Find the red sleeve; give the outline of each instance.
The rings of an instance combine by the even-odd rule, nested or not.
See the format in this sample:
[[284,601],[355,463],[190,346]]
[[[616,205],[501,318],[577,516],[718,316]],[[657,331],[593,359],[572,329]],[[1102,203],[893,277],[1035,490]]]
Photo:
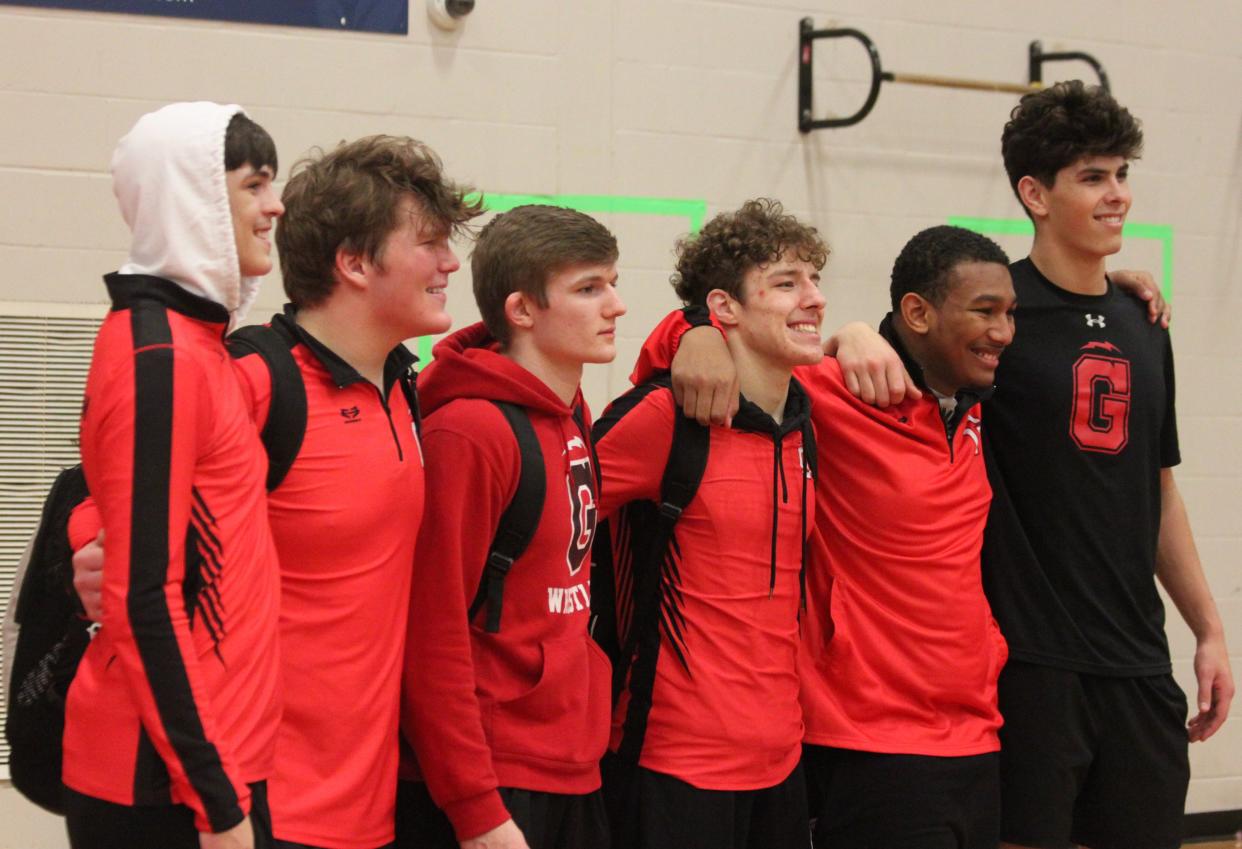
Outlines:
[[75,507],[70,514],[67,529],[71,550],[76,552],[94,540],[97,536],[102,527],[102,520],[93,496],[88,495],[86,499]]
[[426,502],[415,558],[408,623],[401,727],[417,753],[418,763],[433,800],[446,812],[460,841],[476,837],[511,818],[501,799],[477,699],[467,609],[478,587],[491,539],[516,486],[519,458],[516,441],[498,410],[486,402],[447,407],[428,419],[423,438]]
[[609,425],[595,443],[603,484],[600,495],[599,517],[603,520],[624,504],[637,500],[658,501],[660,486],[672,444],[675,407],[671,390],[660,388],[650,392],[629,409],[624,409],[627,396],[618,399],[605,412],[601,421]]
[[[657,373],[669,370],[682,336],[694,326],[686,318],[683,311],[679,309],[670,313],[651,332],[641,349],[630,378],[632,384],[637,385],[649,379]],[[713,315],[712,326],[720,328]]]
[[145,730],[168,769],[175,797],[193,809],[197,830],[219,832],[239,824],[249,809],[249,788],[239,777],[231,744],[219,734],[184,603],[185,543],[190,522],[194,475],[201,444],[212,432],[212,389],[196,361],[165,342],[127,351],[115,359],[125,364],[87,389],[89,401],[82,427],[83,465],[106,532],[103,584],[103,623]]

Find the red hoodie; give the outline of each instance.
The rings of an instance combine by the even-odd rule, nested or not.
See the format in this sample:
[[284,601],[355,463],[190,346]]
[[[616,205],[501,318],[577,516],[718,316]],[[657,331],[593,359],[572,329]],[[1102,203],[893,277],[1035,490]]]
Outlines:
[[[595,524],[595,477],[591,464],[588,415],[580,395],[571,410],[539,379],[500,353],[481,324],[459,331],[435,346],[435,360],[419,377],[419,395],[425,413],[426,510],[417,548],[407,640],[402,726],[415,748],[422,775],[434,800],[447,814],[461,840],[476,836],[510,818],[496,789],[502,787],[571,794],[589,793],[600,787],[598,764],[609,738],[610,670],[607,658],[588,635],[590,550]],[[515,493],[521,458],[512,429],[492,401],[512,402],[526,409],[543,453],[547,479],[543,516],[526,552],[513,565],[505,583],[501,630],[492,635],[467,617],[499,519]],[[407,763],[402,776],[414,774]]]

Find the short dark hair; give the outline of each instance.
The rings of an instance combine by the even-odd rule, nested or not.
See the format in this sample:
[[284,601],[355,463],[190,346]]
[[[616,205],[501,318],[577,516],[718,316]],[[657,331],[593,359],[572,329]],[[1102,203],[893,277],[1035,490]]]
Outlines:
[[336,253],[342,247],[367,257],[382,266],[384,246],[389,235],[401,225],[402,200],[413,199],[415,212],[442,234],[459,233],[482,211],[482,198],[445,177],[439,157],[427,145],[408,137],[373,135],[340,145],[329,153],[316,150],[295,164],[281,197],[286,210],[275,230],[284,288],[290,301],[298,308],[314,307],[328,298],[336,284],[334,269]]
[[746,202],[736,211],[720,213],[708,222],[699,233],[678,240],[676,270],[670,280],[678,297],[687,305],[705,305],[708,293],[719,288],[740,301],[744,276],[752,268],[777,261],[787,252],[793,251],[800,260],[812,263],[818,271],[824,266],[830,251],[816,229],[799,221],[792,215],[784,213],[781,202],[759,197]]
[[533,298],[539,306],[547,306],[546,286],[551,275],[574,265],[616,263],[619,253],[615,237],[603,224],[589,216],[571,209],[547,205],[522,205],[495,217],[479,232],[471,258],[474,295],[483,321],[493,338],[505,346],[511,339],[511,330],[505,315],[504,303],[512,292],[521,292]]
[[278,166],[277,153],[274,141],[265,129],[241,112],[237,112],[232,116],[226,129],[224,153],[225,171],[232,171],[247,164],[258,170],[264,167],[270,167],[274,176]]
[[1047,88],[1024,96],[1013,110],[1002,134],[1002,156],[1011,187],[1021,201],[1017,186],[1020,180],[1029,175],[1049,188],[1054,184],[1057,172],[1082,158],[1090,156],[1120,156],[1130,161],[1141,157],[1143,140],[1141,124],[1104,89],[1075,80],[1058,83]]
[[953,270],[960,264],[974,262],[997,263],[1008,267],[1009,258],[997,243],[983,235],[957,226],[940,225],[921,231],[908,241],[895,261],[892,272],[890,292],[892,308],[897,313],[904,295],[911,292],[921,296],[936,306],[941,305],[948,293]]

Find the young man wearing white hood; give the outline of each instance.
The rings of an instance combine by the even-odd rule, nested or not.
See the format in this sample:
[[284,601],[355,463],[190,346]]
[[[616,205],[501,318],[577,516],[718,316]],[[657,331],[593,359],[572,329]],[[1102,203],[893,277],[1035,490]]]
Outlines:
[[81,428],[83,467],[106,533],[102,628],[84,656],[68,696],[64,744],[67,826],[74,849],[129,846],[194,847],[253,847],[269,840],[265,796],[280,715],[277,638],[279,572],[264,496],[265,457],[222,339],[256,297],[259,277],[271,270],[270,233],[283,208],[272,186],[277,162],[272,138],[236,106],[179,102],[144,116],[120,142],[113,156],[114,191],[133,236],[129,257],[119,271],[105,276],[112,307],[99,332],[87,383]]

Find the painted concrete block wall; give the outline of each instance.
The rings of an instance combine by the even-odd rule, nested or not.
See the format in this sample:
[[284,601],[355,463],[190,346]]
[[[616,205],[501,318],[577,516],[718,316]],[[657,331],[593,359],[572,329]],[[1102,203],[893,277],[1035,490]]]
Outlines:
[[[1232,338],[1242,303],[1242,101],[1242,9],[1235,0],[1207,0],[1184,8],[1147,0],[1089,9],[1069,0],[1024,4],[963,0],[844,0],[814,5],[783,0],[535,0],[481,3],[460,31],[446,35],[427,23],[421,0],[412,0],[408,37],[0,7],[0,313],[9,302],[103,303],[99,276],[123,260],[128,237],[111,196],[107,165],[113,145],[139,115],[170,100],[203,98],[243,103],[279,142],[283,173],[307,149],[374,132],[413,134],[434,146],[455,176],[491,192],[703,198],[711,214],[759,194],[776,197],[825,231],[835,251],[826,273],[830,324],[882,316],[891,259],[913,232],[956,215],[1020,218],[999,161],[999,133],[1015,96],[886,85],[871,117],[856,127],[801,136],[796,129],[796,31],[800,17],[867,31],[889,69],[1024,82],[1028,42],[1040,38],[1048,49],[1088,50],[1106,64],[1116,95],[1146,122],[1147,153],[1131,172],[1136,199],[1130,220],[1173,226],[1180,425],[1185,462],[1179,474],[1209,578],[1231,633],[1235,669],[1242,671],[1242,579],[1237,516],[1242,488],[1242,362]],[[588,372],[587,394],[595,408],[622,389],[641,336],[675,302],[667,283],[673,239],[689,227],[684,218],[602,215],[621,240],[623,293],[630,307],[616,365]],[[1242,708],[1214,741],[1194,748],[1190,811],[1242,809]],[[865,94],[865,65],[859,48],[843,42],[816,52],[816,111],[851,112]],[[12,792],[0,790],[0,848],[62,845],[60,833],[39,820],[18,837],[14,824],[26,811]],[[1178,680],[1191,688],[1193,641],[1172,610],[1170,630]],[[465,267],[449,288],[458,325],[474,319]],[[1159,270],[1160,254],[1151,243],[1132,243],[1115,262]],[[260,318],[282,302],[275,274],[254,316]],[[1049,65],[1049,78],[1089,73],[1084,65]],[[1025,239],[1008,236],[1002,244],[1017,256],[1025,252]]]

